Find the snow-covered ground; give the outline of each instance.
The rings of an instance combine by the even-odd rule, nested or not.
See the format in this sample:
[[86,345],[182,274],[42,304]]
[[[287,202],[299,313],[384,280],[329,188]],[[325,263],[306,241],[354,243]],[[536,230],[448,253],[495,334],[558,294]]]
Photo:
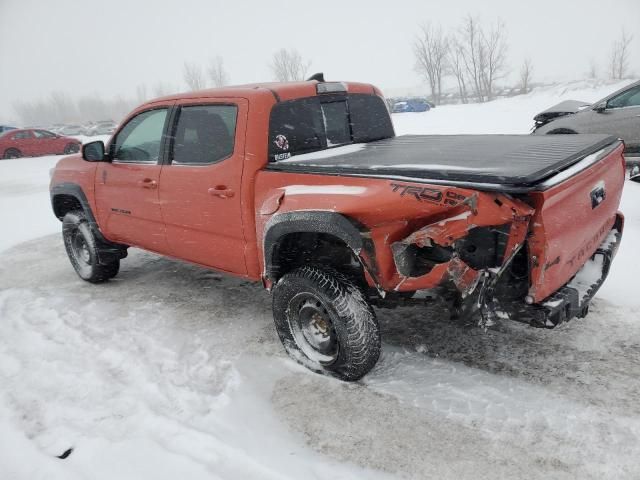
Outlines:
[[[69,266],[48,201],[48,171],[60,157],[0,161],[0,437],[0,479],[99,479],[204,479],[549,478],[640,479],[640,299],[633,280],[640,264],[640,184],[627,182],[622,208],[626,215],[626,233],[610,276],[593,303],[590,315],[547,332],[508,321],[485,333],[476,327],[447,321],[437,303],[425,309],[378,310],[384,341],[382,360],[362,382],[347,384],[310,373],[285,357],[272,324],[269,297],[260,286],[139,251],[132,251],[116,279],[98,287],[81,282]],[[554,89],[481,105],[439,107],[431,112],[394,115],[398,133],[527,133],[534,113],[565,98],[596,100],[618,86],[585,88],[567,93]],[[65,460],[55,458],[69,448],[75,449]]]

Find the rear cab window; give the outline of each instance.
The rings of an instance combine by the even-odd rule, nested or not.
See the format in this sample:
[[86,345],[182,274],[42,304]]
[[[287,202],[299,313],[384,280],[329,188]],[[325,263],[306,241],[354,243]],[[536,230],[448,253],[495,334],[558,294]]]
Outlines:
[[364,143],[391,137],[395,135],[387,107],[382,98],[368,94],[346,94],[323,94],[312,97],[298,99],[277,103],[272,109],[270,117],[269,138],[269,162],[276,162],[284,160],[300,154],[309,153],[354,143]]

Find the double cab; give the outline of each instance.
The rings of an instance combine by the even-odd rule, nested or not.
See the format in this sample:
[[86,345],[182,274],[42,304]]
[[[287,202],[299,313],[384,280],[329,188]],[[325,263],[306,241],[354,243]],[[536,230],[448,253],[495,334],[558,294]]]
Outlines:
[[623,216],[618,210],[624,179],[623,143],[609,135],[508,135],[396,136],[384,98],[378,88],[366,83],[326,82],[318,75],[311,81],[246,85],[179,94],[150,101],[135,109],[120,125],[106,146],[101,141],[85,144],[81,153],[61,159],[53,173],[50,192],[54,214],[62,221],[63,238],[71,264],[82,279],[98,284],[116,276],[129,247],[136,247],[262,283],[272,293],[275,327],[288,354],[311,369],[353,381],[365,375],[378,361],[381,341],[376,315],[380,307],[424,304],[426,294],[444,299],[453,316],[475,317],[483,327],[509,319],[549,328],[577,316],[586,316],[592,297],[605,279],[623,232]]

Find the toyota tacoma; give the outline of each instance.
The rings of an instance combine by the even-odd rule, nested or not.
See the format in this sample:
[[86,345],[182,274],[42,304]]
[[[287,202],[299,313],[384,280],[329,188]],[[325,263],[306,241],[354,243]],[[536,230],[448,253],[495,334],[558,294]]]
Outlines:
[[179,94],[150,101],[135,109],[120,125],[106,147],[101,141],[84,144],[81,153],[61,159],[53,172],[50,191],[54,214],[61,220],[64,244],[73,268],[83,280],[99,284],[116,276],[129,247],[137,247],[262,283],[271,293],[276,330],[288,354],[311,369],[347,380],[358,380],[378,361],[381,339],[373,306],[424,305],[426,295],[445,298],[453,315],[477,319],[482,326],[509,319],[547,328],[587,314],[590,301],[606,277],[623,233],[623,216],[618,210],[624,179],[623,142],[609,135],[418,135],[396,136],[385,101],[377,87],[361,83],[327,82],[319,75],[305,82],[255,84]]

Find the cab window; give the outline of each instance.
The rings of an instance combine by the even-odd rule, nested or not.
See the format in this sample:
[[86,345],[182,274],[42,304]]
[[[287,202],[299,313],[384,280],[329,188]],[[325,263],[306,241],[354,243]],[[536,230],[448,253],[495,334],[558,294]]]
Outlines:
[[22,131],[15,133],[12,138],[14,140],[27,139],[31,138],[31,135],[29,131]]
[[167,117],[167,108],[150,110],[139,114],[130,120],[118,133],[111,147],[112,157],[114,161],[137,163],[157,163],[159,159],[165,125]]
[[34,130],[33,132],[36,138],[44,139],[49,138],[54,138],[57,136],[51,132],[46,131],[42,130]]
[[382,98],[368,94],[337,94],[335,95],[322,95],[280,102],[273,106],[270,116],[269,145],[269,160],[275,162],[297,155],[322,150],[347,144],[369,142],[394,136],[393,126],[386,106]]
[[237,113],[237,107],[233,105],[194,105],[181,107],[173,135],[173,144],[170,156],[173,164],[184,165],[205,165],[219,162],[232,155],[234,147]]

